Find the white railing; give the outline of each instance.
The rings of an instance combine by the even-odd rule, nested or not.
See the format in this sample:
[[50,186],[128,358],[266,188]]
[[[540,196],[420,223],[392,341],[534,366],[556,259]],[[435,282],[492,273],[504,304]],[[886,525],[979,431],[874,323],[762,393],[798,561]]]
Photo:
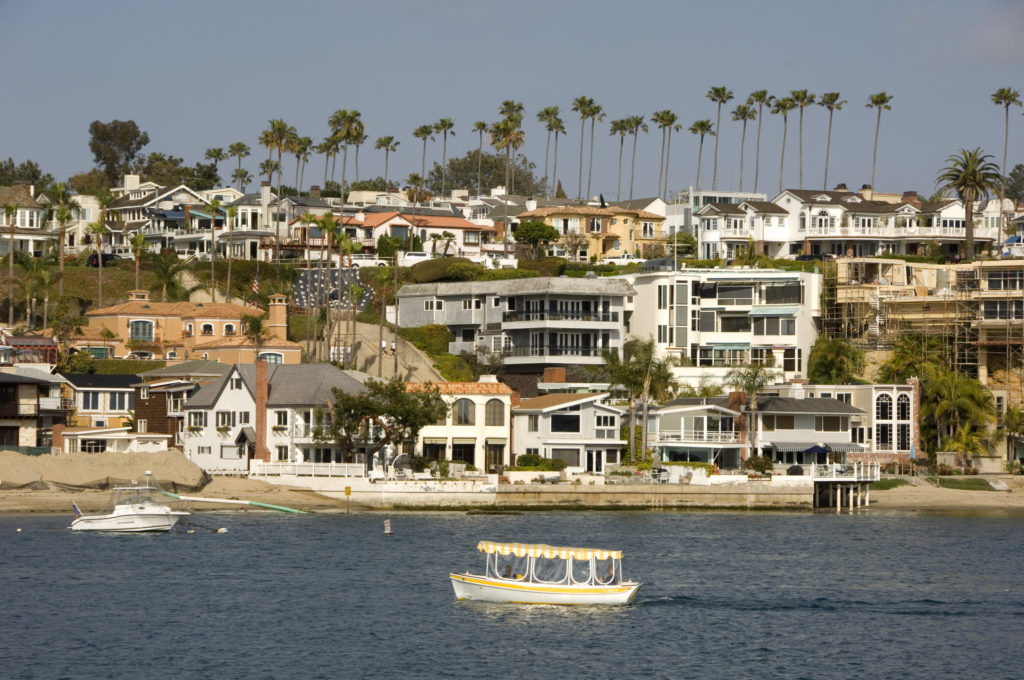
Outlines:
[[661,431],[656,434],[658,442],[705,442],[728,443],[736,442],[739,440],[735,432],[695,431]]
[[293,476],[316,477],[365,477],[365,471],[364,464],[340,463],[314,463],[270,462],[255,460],[251,462],[250,474],[255,477],[266,476]]
[[811,476],[816,481],[852,481],[865,482],[878,481],[880,477],[880,463],[855,463],[853,464],[832,464],[814,465],[811,469]]

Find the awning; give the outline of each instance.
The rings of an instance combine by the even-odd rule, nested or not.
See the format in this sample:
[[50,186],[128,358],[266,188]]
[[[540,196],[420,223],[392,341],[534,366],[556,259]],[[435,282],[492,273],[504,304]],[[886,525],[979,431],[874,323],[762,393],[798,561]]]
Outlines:
[[443,445],[447,444],[447,438],[425,437],[423,440],[424,444],[439,444]]
[[578,560],[588,560],[592,557],[601,560],[622,558],[622,552],[618,550],[551,546],[542,544],[508,543],[500,543],[489,541],[479,541],[477,550],[490,554],[514,555],[518,557],[539,557],[567,559],[571,557]]
[[784,452],[802,452],[817,446],[817,444],[813,442],[775,442],[771,444],[777,451]]
[[487,445],[504,446],[507,444],[507,440],[503,438],[487,438],[485,441]]
[[256,437],[254,428],[250,427],[242,427],[235,440],[235,444],[240,444],[245,442],[254,443],[256,442]]
[[476,438],[453,438],[452,443],[458,445],[476,445]]
[[747,316],[794,316],[799,310],[799,306],[763,306],[759,305],[751,308]]
[[860,445],[852,443],[842,443],[840,444],[827,444],[828,448],[835,452],[842,452],[846,453],[851,452],[861,452],[865,449]]
[[1010,237],[1006,239],[1006,243],[1016,243],[1021,241],[1021,236],[1017,234],[1015,234],[1010,236]]
[[709,343],[712,350],[746,350],[750,349],[750,343]]

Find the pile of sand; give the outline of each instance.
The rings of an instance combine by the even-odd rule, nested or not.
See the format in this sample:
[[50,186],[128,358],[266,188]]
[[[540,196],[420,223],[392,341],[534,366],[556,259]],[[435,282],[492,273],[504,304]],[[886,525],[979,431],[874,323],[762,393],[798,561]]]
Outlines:
[[126,454],[113,452],[31,456],[9,451],[0,451],[0,489],[53,489],[66,490],[89,489],[107,489],[115,485],[144,481],[146,471],[152,471],[152,480],[167,490],[191,491],[203,488],[209,481],[208,475],[176,449],[168,452]]

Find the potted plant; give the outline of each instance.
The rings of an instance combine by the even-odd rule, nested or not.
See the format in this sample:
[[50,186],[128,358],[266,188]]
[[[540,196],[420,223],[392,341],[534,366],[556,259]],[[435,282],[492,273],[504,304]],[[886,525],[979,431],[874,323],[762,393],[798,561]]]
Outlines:
[[227,425],[217,426],[217,430],[220,435],[225,435],[229,432],[230,428],[231,427]]

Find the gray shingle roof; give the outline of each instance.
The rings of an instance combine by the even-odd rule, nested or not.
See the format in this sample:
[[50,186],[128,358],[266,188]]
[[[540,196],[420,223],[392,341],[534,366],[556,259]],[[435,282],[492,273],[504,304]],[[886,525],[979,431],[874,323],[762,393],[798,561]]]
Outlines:
[[807,398],[801,399],[771,396],[771,397],[758,397],[758,410],[762,413],[785,413],[853,415],[865,413],[861,410],[839,400],[831,398]]
[[134,384],[140,382],[139,375],[111,375],[89,374],[64,374],[64,376],[76,389],[131,389]]
[[141,373],[140,377],[144,379],[153,379],[169,377],[211,378],[224,375],[231,369],[231,365],[215,361],[201,359],[185,361],[174,365],[166,366]]
[[[294,365],[274,364],[267,367],[269,384],[268,407],[311,406],[326,404],[333,399],[332,389],[337,388],[347,393],[360,393],[365,391],[364,382],[369,376],[358,371],[341,370],[330,364],[302,364]],[[216,402],[227,381],[233,372],[229,371],[218,379],[201,387],[188,401],[187,408],[200,409],[212,407]],[[256,370],[255,364],[235,364],[236,368],[249,392],[254,393]]]

